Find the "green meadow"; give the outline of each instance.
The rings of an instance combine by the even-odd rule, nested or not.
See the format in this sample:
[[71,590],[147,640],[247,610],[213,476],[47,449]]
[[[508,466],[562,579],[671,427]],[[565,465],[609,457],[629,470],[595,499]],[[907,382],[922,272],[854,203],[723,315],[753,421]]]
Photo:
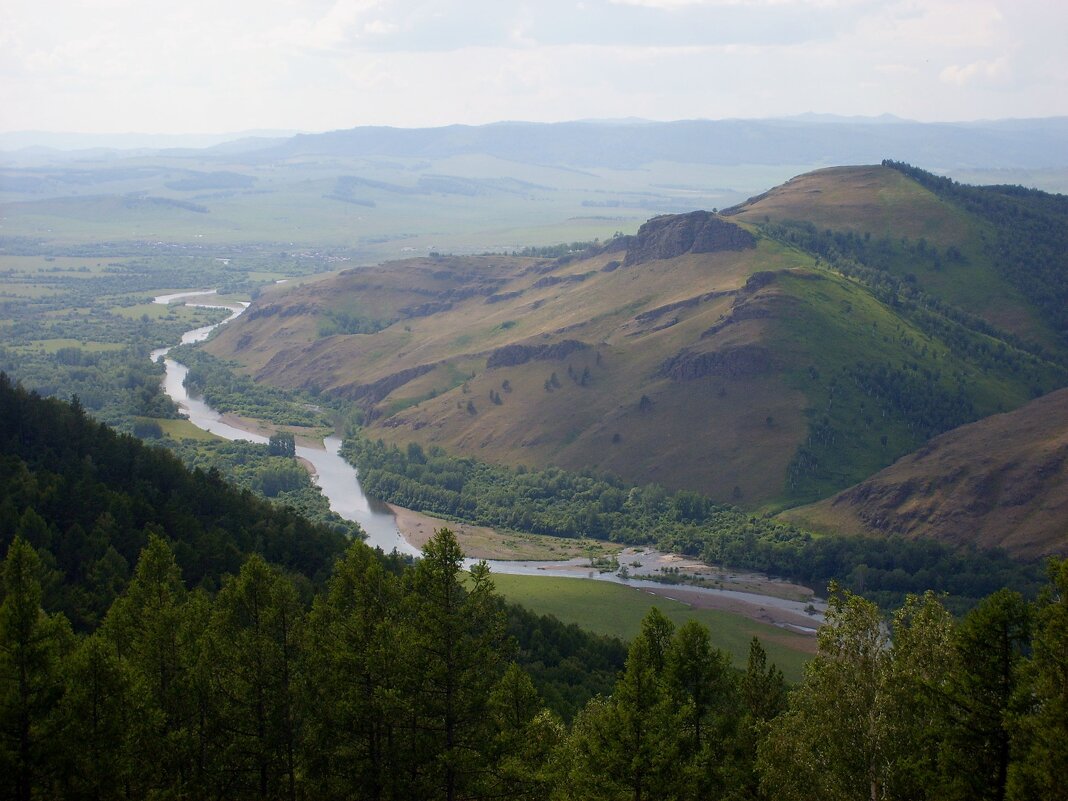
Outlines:
[[493,578],[497,591],[510,601],[520,604],[538,613],[551,615],[566,623],[573,623],[593,632],[629,640],[639,632],[642,619],[654,605],[678,626],[693,618],[709,628],[714,646],[729,653],[735,665],[744,669],[752,636],[759,637],[771,660],[781,668],[788,681],[800,681],[803,666],[809,658],[814,645],[813,639],[772,626],[759,623],[739,615],[715,610],[695,609],[683,603],[648,593],[639,589],[612,583],[568,578],[495,574]]

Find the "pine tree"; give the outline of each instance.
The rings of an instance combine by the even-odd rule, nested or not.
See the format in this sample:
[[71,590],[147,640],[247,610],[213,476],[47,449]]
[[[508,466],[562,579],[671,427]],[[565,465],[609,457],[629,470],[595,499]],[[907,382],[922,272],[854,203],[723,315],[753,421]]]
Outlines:
[[4,794],[19,801],[28,801],[34,795],[47,796],[57,770],[56,742],[50,735],[51,718],[62,694],[61,660],[71,647],[74,638],[65,617],[48,615],[41,609],[40,561],[31,545],[21,538],[15,538],[3,564],[3,600],[0,604],[0,775]]
[[630,644],[624,673],[615,686],[611,698],[603,702],[591,702],[576,721],[571,738],[572,762],[569,779],[586,793],[603,793],[606,798],[629,797],[639,801],[676,796],[680,785],[679,738],[672,706],[666,694],[663,674],[670,647],[674,625],[654,607],[643,620],[641,633]]
[[1027,709],[1014,719],[1012,727],[1019,758],[1009,769],[1009,796],[1019,799],[1043,799],[1047,801],[1066,801],[1068,795],[1068,718],[1068,560],[1052,560],[1049,567],[1050,581],[1036,607],[1032,659],[1025,669],[1024,684],[1020,691]]
[[724,773],[728,768],[728,744],[733,740],[738,708],[735,682],[728,655],[713,648],[707,627],[691,619],[675,633],[665,657],[664,681],[666,697],[678,737],[678,759],[685,778],[681,783],[682,797],[704,798],[720,794],[724,788]]
[[111,641],[131,672],[134,696],[139,705],[133,719],[134,734],[138,741],[142,767],[134,778],[136,792],[148,792],[151,788],[178,790],[191,778],[195,761],[195,740],[193,729],[197,714],[192,702],[195,696],[192,690],[194,656],[182,634],[184,627],[183,609],[187,596],[173,552],[162,538],[152,535],[141,554],[129,585],[109,610],[102,627],[102,634]]
[[306,707],[317,710],[304,743],[311,791],[318,798],[364,798],[370,800],[400,796],[399,781],[403,773],[395,724],[399,674],[400,582],[386,570],[373,551],[361,543],[353,543],[337,565],[326,595],[317,599],[308,620],[307,670],[305,686]]
[[530,677],[517,664],[511,663],[491,694],[489,707],[496,730],[496,739],[491,756],[493,768],[492,783],[487,784],[487,794],[492,797],[523,798],[548,798],[555,778],[552,761],[554,753],[563,741],[564,727],[545,707]]
[[949,768],[955,780],[952,797],[1001,801],[1006,797],[1009,767],[1013,756],[1008,722],[1017,713],[1016,702],[1024,656],[1030,645],[1030,622],[1028,606],[1018,592],[1000,590],[981,601],[964,619],[957,629],[956,644],[959,654],[959,668],[954,675],[950,691],[954,707],[954,725],[948,730],[946,747],[950,757]]
[[299,680],[304,614],[292,582],[255,554],[244,563],[238,576],[228,579],[216,599],[205,636],[202,655],[210,675],[210,687],[216,701],[217,723],[223,745],[220,756],[221,784],[233,797],[266,798],[297,798],[297,758],[300,723],[296,695]]
[[404,723],[410,737],[414,792],[422,797],[452,799],[473,795],[485,780],[486,760],[495,739],[487,701],[505,665],[504,616],[495,598],[488,568],[484,562],[474,565],[465,578],[462,574],[463,555],[452,531],[443,527],[425,546],[423,556],[411,573],[406,595],[407,643],[408,708]]
[[68,797],[103,800],[125,798],[130,790],[135,770],[143,766],[136,764],[139,746],[134,736],[133,715],[138,705],[134,702],[132,678],[126,665],[120,660],[113,644],[100,635],[93,635],[83,641],[64,664],[66,690],[57,712],[63,755],[64,795]]

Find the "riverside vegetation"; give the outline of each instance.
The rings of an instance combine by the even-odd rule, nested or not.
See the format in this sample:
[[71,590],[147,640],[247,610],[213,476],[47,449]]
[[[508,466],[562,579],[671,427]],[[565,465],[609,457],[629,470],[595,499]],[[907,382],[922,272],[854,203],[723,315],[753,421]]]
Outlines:
[[[449,529],[438,530],[415,565],[373,551],[228,487],[88,418],[78,406],[39,398],[0,378],[0,395],[5,497],[0,502],[0,540],[6,549],[0,598],[0,764],[6,798],[494,798],[571,799],[826,798],[1063,799],[1061,777],[1068,760],[1068,684],[1063,662],[1068,631],[1068,562],[1051,562],[1048,585],[1033,604],[1008,589],[992,594],[956,623],[934,594],[909,597],[886,629],[875,605],[832,585],[827,622],[801,684],[790,690],[755,640],[745,672],[735,671],[709,631],[693,621],[677,628],[655,609],[623,656],[618,644],[502,604],[484,563],[462,571],[462,553]],[[79,540],[67,500],[77,494],[74,514],[93,514],[87,503],[103,503],[114,522]],[[71,621],[54,603],[77,595],[96,600],[102,614]],[[135,567],[124,576],[121,549],[140,548]],[[66,559],[71,543],[102,557]]]
[[660,550],[687,554],[707,562],[779,576],[819,588],[836,579],[846,588],[887,605],[900,604],[906,594],[933,590],[950,594],[947,603],[959,612],[1004,585],[1032,596],[1042,578],[1038,563],[1014,561],[1000,551],[956,548],[936,541],[865,537],[820,537],[798,527],[742,511],[687,490],[669,492],[659,485],[631,486],[614,476],[555,469],[539,470],[494,466],[474,459],[449,456],[438,446],[425,451],[413,442],[404,449],[357,436],[346,440],[341,452],[360,469],[361,483],[367,493],[399,505],[477,524],[570,537],[587,536],[629,544],[654,545]]

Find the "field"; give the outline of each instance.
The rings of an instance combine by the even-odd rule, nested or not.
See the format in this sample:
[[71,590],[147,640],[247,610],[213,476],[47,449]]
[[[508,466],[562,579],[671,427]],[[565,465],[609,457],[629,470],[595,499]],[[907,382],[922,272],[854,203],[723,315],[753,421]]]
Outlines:
[[[519,163],[488,156],[464,156],[431,159],[365,158],[291,159],[268,165],[240,162],[155,159],[133,179],[110,181],[106,162],[98,165],[99,183],[81,186],[77,195],[56,176],[63,170],[25,171],[49,186],[30,193],[0,186],[0,235],[26,237],[61,246],[92,241],[186,243],[195,248],[224,251],[253,242],[277,244],[280,249],[339,249],[365,263],[433,252],[506,252],[527,246],[608,237],[620,230],[629,233],[652,214],[727,206],[806,169],[807,165],[747,166],[694,165],[660,162],[638,169],[571,169]],[[217,192],[173,180],[197,167],[243,175],[245,186]],[[268,269],[257,276],[272,280]]]
[[758,636],[768,653],[769,659],[780,667],[789,681],[799,681],[804,665],[814,648],[814,639],[749,620],[742,616],[718,611],[693,609],[684,604],[621,585],[580,579],[505,575],[493,576],[497,590],[506,598],[539,613],[552,615],[564,622],[577,624],[591,631],[628,640],[638,633],[642,619],[654,605],[677,625],[694,618],[710,628],[713,646],[730,653],[735,666],[745,668],[751,637]]

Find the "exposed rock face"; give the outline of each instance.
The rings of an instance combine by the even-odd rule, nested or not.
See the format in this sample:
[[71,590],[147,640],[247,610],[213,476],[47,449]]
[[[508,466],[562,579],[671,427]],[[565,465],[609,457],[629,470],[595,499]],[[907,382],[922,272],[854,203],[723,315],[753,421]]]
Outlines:
[[773,367],[772,355],[768,349],[753,344],[739,347],[709,352],[694,352],[687,349],[680,352],[663,363],[660,369],[661,374],[675,381],[686,381],[711,376],[735,378],[757,375],[767,372]]
[[725,290],[723,291],[713,291],[651,309],[636,315],[635,319],[638,323],[645,324],[656,320],[663,315],[674,311],[698,306],[699,304],[719,298],[736,294],[736,290]]
[[249,309],[245,314],[249,320],[277,316],[283,318],[298,316],[313,316],[319,314],[322,310],[318,304],[303,303],[303,304],[271,303]]
[[[763,293],[758,291],[775,283],[780,273],[771,271],[756,272],[748,279],[744,287],[737,293],[730,312],[701,334],[701,339],[707,339],[714,336],[729,326],[747,320],[781,317],[791,314],[791,308],[797,305],[796,299],[778,293]],[[802,272],[791,271],[790,274],[807,280],[811,277],[820,280],[819,276],[811,276]]]
[[587,272],[587,273],[567,275],[563,276],[545,276],[534,283],[532,288],[537,289],[564,283],[579,283],[584,281],[596,274],[596,272]]
[[643,224],[630,243],[623,265],[627,267],[651,261],[674,258],[689,253],[705,253],[734,250],[742,250],[755,247],[756,240],[748,231],[709,212],[697,211],[683,215],[665,215],[656,217]]
[[501,347],[491,353],[487,359],[487,368],[507,367],[520,365],[533,360],[556,360],[563,359],[574,352],[590,348],[589,344],[576,340],[564,340],[560,342],[542,345],[534,345],[512,344]]
[[426,303],[409,305],[398,310],[401,315],[410,318],[424,317],[450,310],[453,306],[452,301],[432,301]]
[[403,370],[370,383],[352,386],[338,390],[337,394],[356,402],[365,407],[370,406],[382,400],[394,390],[422,375],[436,368],[437,364],[424,364]]

